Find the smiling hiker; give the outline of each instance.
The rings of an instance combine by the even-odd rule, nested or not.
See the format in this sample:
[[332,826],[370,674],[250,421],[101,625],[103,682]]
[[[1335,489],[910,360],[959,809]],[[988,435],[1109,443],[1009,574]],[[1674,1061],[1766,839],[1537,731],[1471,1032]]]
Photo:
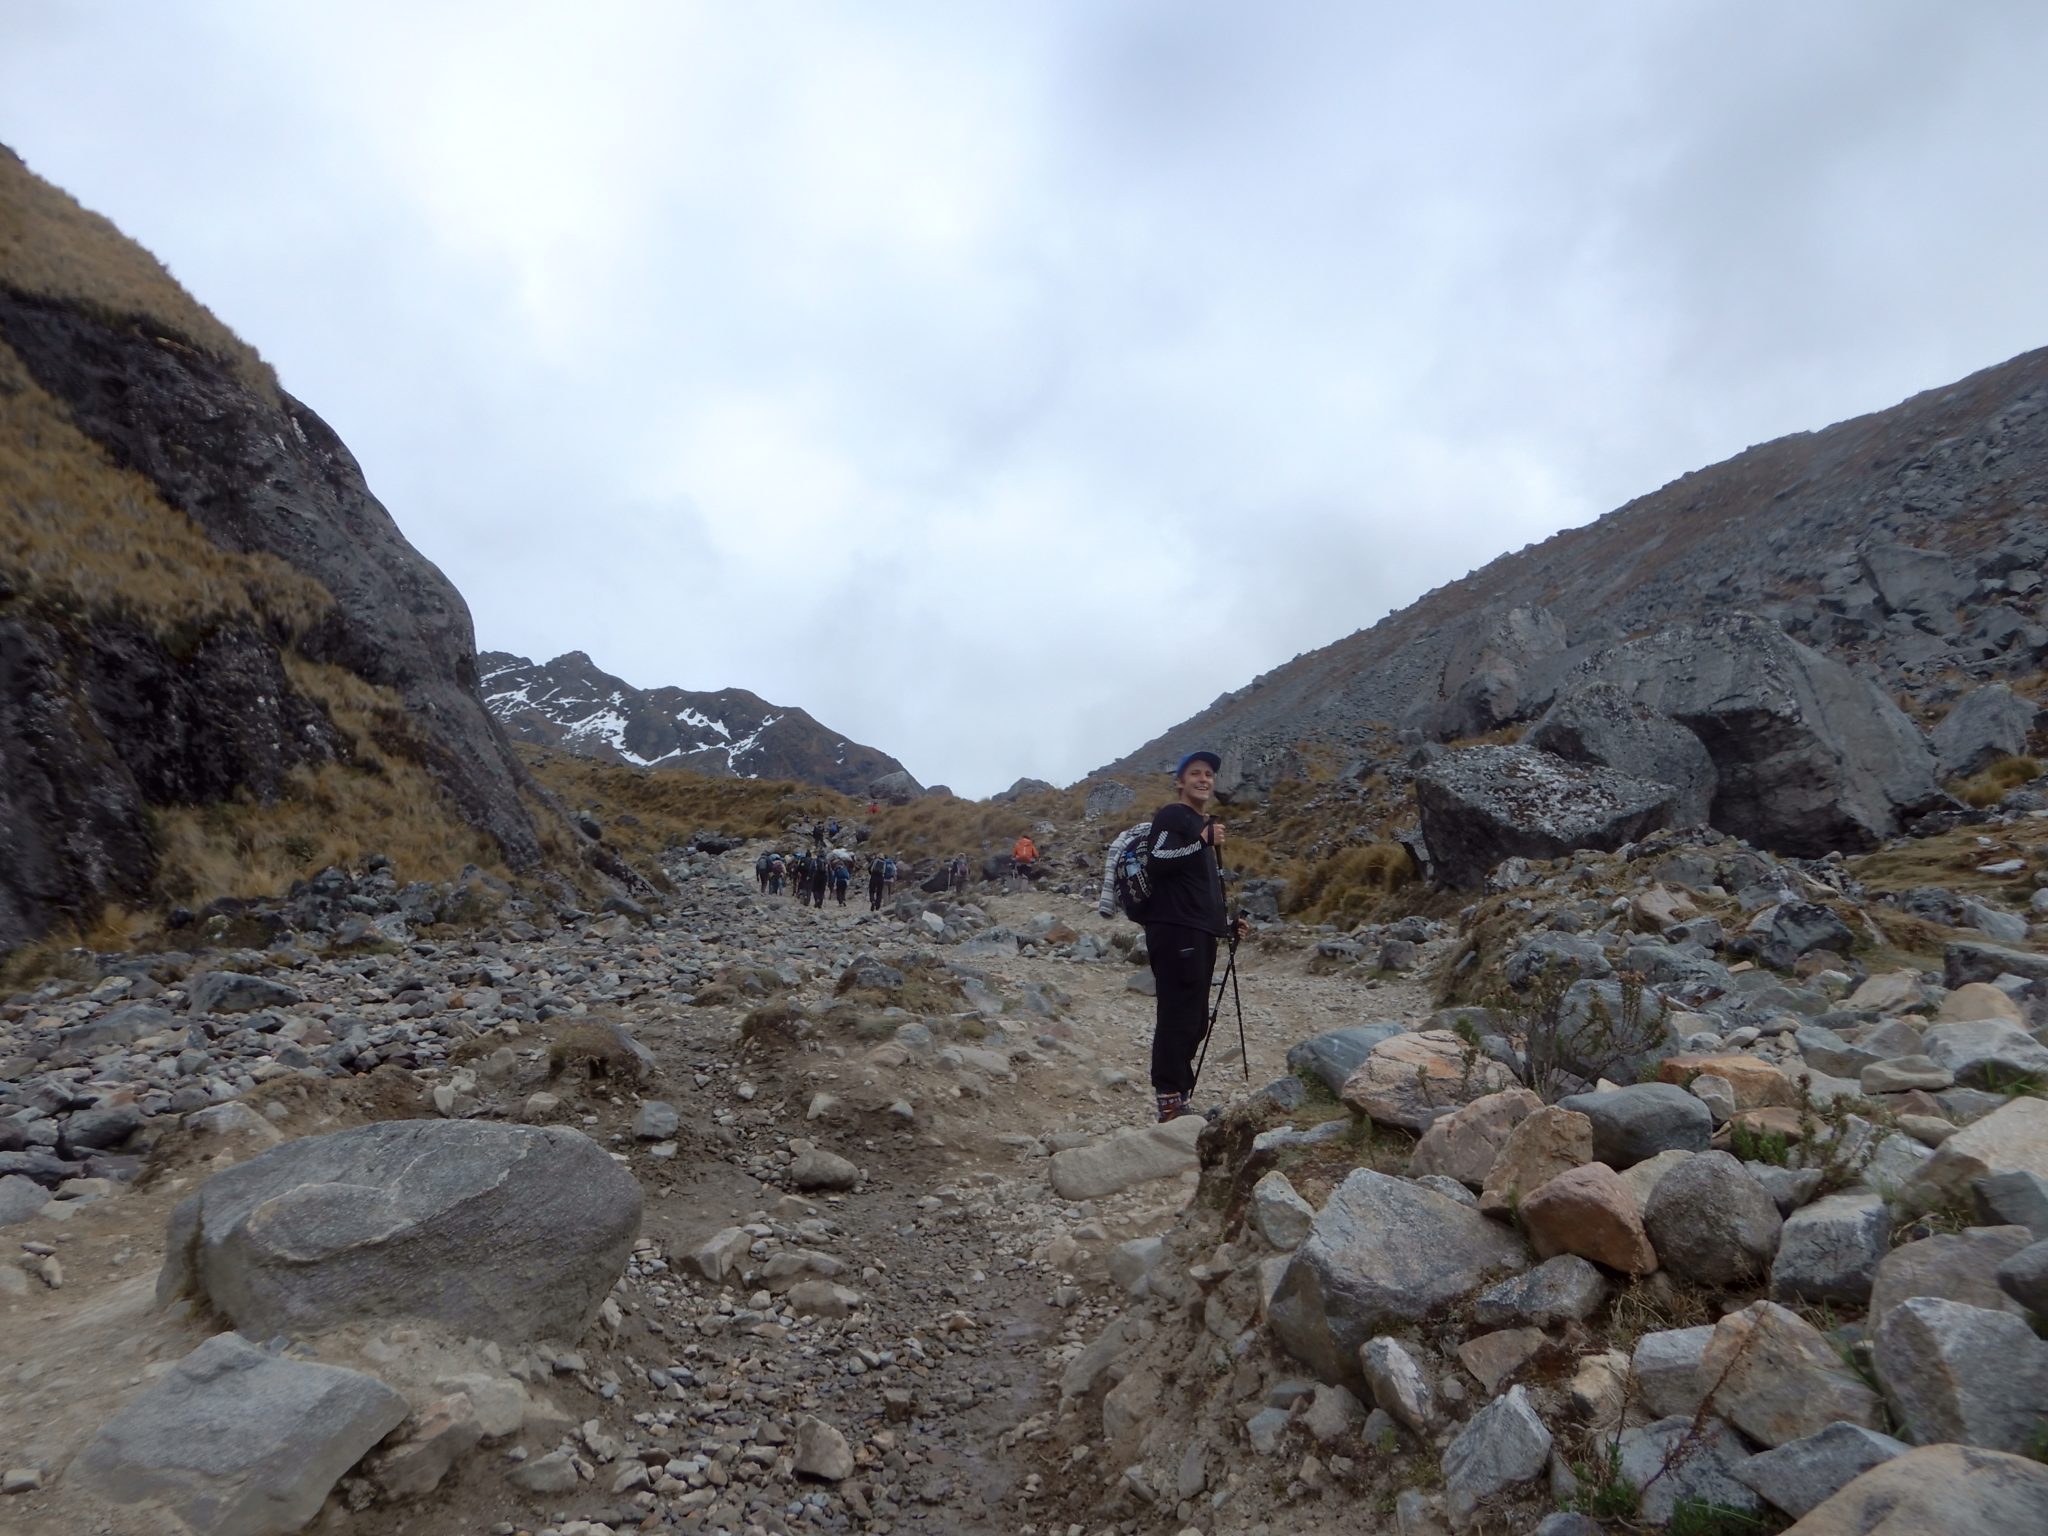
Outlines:
[[1194,1085],[1196,1053],[1204,1034],[1218,940],[1229,933],[1218,851],[1225,842],[1225,826],[1208,813],[1220,756],[1200,749],[1183,758],[1175,772],[1178,799],[1154,812],[1147,837],[1146,864],[1152,889],[1143,911],[1149,963],[1155,981],[1156,1013],[1150,1072],[1160,1122],[1186,1114]]

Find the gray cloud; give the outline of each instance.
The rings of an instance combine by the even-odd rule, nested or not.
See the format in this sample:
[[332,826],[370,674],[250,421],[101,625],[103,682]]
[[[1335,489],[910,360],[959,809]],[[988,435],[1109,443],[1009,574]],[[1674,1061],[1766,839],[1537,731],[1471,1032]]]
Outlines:
[[2031,107],[2048,10],[2008,3],[1397,8],[1197,3],[821,6],[368,4],[284,7],[224,0],[205,6],[16,8],[0,26],[0,138],[152,248],[347,438],[409,536],[463,587],[483,644],[543,657],[578,647],[636,683],[749,687],[903,757],[919,775],[982,794],[1023,773],[1067,781],[1282,661],[1373,621],[1434,585],[1753,442],[1875,408],[2048,340],[2048,296],[2031,278],[2048,224],[2037,189],[2048,125]]

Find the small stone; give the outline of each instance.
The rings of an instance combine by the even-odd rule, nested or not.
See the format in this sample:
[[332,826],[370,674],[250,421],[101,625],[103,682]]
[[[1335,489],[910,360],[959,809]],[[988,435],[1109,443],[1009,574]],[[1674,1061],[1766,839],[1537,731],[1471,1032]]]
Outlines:
[[1702,1359],[1713,1332],[1711,1325],[1653,1332],[1639,1337],[1630,1365],[1638,1392],[1649,1412],[1657,1417],[1688,1416],[1697,1411],[1709,1384],[1702,1379]]
[[668,1140],[676,1135],[680,1124],[679,1113],[674,1106],[664,1101],[650,1100],[642,1104],[635,1118],[633,1133],[636,1139],[648,1142],[658,1142]]
[[856,1465],[853,1453],[845,1437],[838,1429],[812,1415],[798,1419],[794,1437],[794,1469],[799,1476],[837,1483],[852,1475]]
[[574,1459],[568,1451],[557,1450],[519,1465],[508,1474],[508,1481],[524,1491],[542,1494],[569,1492],[578,1486],[578,1477]]
[[1290,1413],[1287,1409],[1269,1407],[1260,1410],[1246,1422],[1246,1432],[1254,1450],[1261,1456],[1271,1456],[1280,1449],[1284,1433],[1290,1421]]
[[1300,1415],[1301,1426],[1321,1445],[1339,1440],[1349,1433],[1362,1416],[1364,1410],[1357,1397],[1341,1385],[1319,1384],[1310,1398],[1307,1408]]
[[1444,1450],[1441,1467],[1449,1493],[1483,1499],[1541,1476],[1548,1464],[1553,1438],[1529,1402],[1525,1389],[1515,1385],[1476,1414]]
[[1428,1376],[1406,1347],[1394,1338],[1383,1336],[1371,1340],[1359,1350],[1362,1371],[1377,1406],[1416,1437],[1427,1439],[1436,1412],[1435,1395]]
[[1489,1396],[1497,1395],[1501,1383],[1542,1350],[1547,1341],[1541,1329],[1525,1327],[1501,1330],[1472,1337],[1459,1346],[1457,1357]]
[[1315,1219],[1315,1209],[1299,1195],[1283,1173],[1275,1169],[1261,1177],[1252,1190],[1252,1222],[1263,1238],[1278,1250],[1291,1251],[1307,1238]]
[[858,1182],[859,1171],[855,1164],[836,1154],[814,1147],[799,1156],[791,1167],[791,1180],[799,1190],[851,1191]]

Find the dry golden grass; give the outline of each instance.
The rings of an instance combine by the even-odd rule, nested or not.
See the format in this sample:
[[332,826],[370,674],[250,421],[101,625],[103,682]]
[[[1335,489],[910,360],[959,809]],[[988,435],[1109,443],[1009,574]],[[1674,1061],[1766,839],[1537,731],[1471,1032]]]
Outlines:
[[[635,865],[651,870],[665,851],[682,845],[699,830],[753,838],[780,838],[791,823],[852,816],[858,807],[843,795],[792,782],[702,777],[678,770],[649,770],[591,759],[536,744],[519,743],[514,750],[536,779],[569,810],[590,810],[604,826],[604,841]],[[549,846],[551,858],[563,849]]]
[[1971,806],[1981,808],[1995,805],[2010,791],[2041,776],[2041,763],[2029,756],[2007,756],[1993,763],[1974,776],[1952,782],[1946,786],[1948,792]]
[[2048,852],[2048,829],[2024,820],[2011,827],[1987,829],[1964,826],[1935,837],[1914,840],[1847,861],[1850,874],[1872,892],[1899,892],[1922,886],[1940,886],[1959,893],[1980,896],[2024,909],[2033,889],[2031,879],[2024,869],[2019,876],[1983,874],[1982,867],[2016,857],[2026,860],[2030,869]]
[[1376,919],[1392,905],[1390,901],[1416,878],[1418,873],[1406,848],[1390,842],[1348,847],[1314,861],[1305,861],[1301,874],[1290,885],[1287,902],[1289,914],[1303,921],[1351,926]]
[[131,616],[160,634],[228,619],[255,619],[286,635],[299,634],[334,605],[327,588],[272,555],[231,553],[214,545],[190,518],[166,505],[143,476],[115,467],[98,445],[75,427],[64,408],[35,385],[16,354],[0,343],[0,562],[30,596],[64,608]]
[[31,296],[66,301],[109,323],[141,323],[152,336],[198,349],[228,362],[245,382],[267,396],[277,390],[274,374],[256,352],[193,298],[155,257],[121,233],[111,221],[82,207],[69,195],[40,178],[10,152],[0,151],[0,282]]
[[285,652],[285,667],[296,690],[324,705],[333,721],[353,742],[353,761],[324,763],[291,771],[283,794],[276,802],[232,801],[201,807],[161,807],[151,817],[160,860],[156,894],[167,903],[200,905],[222,897],[252,898],[278,896],[293,881],[330,865],[353,866],[373,852],[387,856],[405,880],[450,880],[468,863],[502,876],[503,860],[492,839],[470,827],[433,774],[403,751],[408,719],[398,696],[343,669]]

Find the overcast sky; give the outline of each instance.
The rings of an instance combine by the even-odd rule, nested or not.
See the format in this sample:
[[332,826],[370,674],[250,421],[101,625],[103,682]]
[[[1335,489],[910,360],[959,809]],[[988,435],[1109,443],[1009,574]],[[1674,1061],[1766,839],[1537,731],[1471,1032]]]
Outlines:
[[1879,407],[2048,341],[2044,6],[2035,0],[1383,5],[1189,0],[748,4],[229,0],[101,4],[0,0],[0,141],[150,248],[344,436],[404,531],[466,594],[481,645],[542,659],[577,648],[636,685],[744,686],[901,758],[920,779],[983,795],[1026,773],[1067,783],[1285,660],[1371,623],[1428,588],[1753,443]]

